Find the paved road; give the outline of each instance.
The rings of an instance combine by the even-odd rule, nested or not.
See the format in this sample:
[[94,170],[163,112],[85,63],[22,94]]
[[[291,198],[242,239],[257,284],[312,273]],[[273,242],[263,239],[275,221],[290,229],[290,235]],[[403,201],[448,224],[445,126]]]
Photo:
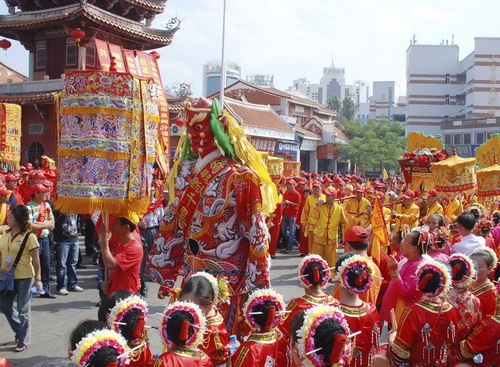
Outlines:
[[[12,366],[33,366],[43,360],[67,357],[69,335],[78,322],[85,319],[97,319],[97,309],[98,293],[95,280],[96,272],[96,266],[87,264],[89,260],[85,258],[87,269],[78,270],[79,283],[85,290],[81,293],[71,293],[67,296],[58,296],[53,300],[35,298],[32,303],[32,343],[26,350],[20,353],[11,352],[15,345],[13,341],[14,336],[4,316],[0,313],[0,355],[6,358]],[[273,261],[271,272],[272,287],[282,294],[286,303],[303,294],[303,290],[298,280],[296,270],[297,266],[300,261],[297,250],[289,254],[279,254]],[[159,324],[161,316],[153,314],[163,311],[165,302],[156,297],[158,286],[153,283],[148,283],[149,293],[147,300],[149,306],[150,320],[149,325]],[[161,340],[157,330],[153,330],[150,335],[152,353],[161,353]],[[55,291],[55,281],[52,285]]]

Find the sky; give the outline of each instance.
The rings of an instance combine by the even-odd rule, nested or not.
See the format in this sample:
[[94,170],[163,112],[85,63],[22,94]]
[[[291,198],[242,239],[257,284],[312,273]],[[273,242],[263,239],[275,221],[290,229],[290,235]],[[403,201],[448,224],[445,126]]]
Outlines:
[[[500,37],[498,18],[500,11],[500,0],[483,0],[476,2],[461,0],[421,0],[417,1],[399,0],[349,0],[227,0],[226,15],[226,37],[225,48],[226,60],[234,61],[241,66],[243,79],[250,74],[273,74],[275,87],[283,90],[292,85],[293,80],[304,77],[316,84],[322,76],[322,67],[332,65],[332,58],[336,67],[344,67],[346,71],[346,82],[351,85],[354,80],[379,81],[395,80],[397,84],[396,95],[405,95],[406,51],[414,34],[418,44],[438,44],[444,40],[453,40],[460,48],[460,60],[473,51],[474,37]],[[153,27],[163,28],[170,17],[177,17],[183,21],[171,45],[158,50],[161,56],[159,64],[164,84],[170,86],[175,83],[190,83],[194,95],[202,95],[202,65],[208,61],[220,60],[221,54],[223,0],[168,0],[165,12],[154,20]],[[0,61],[27,75],[28,71],[28,53],[18,42],[14,41],[12,47],[6,52],[0,51]],[[4,1],[0,1],[0,14],[7,14],[7,8]]]

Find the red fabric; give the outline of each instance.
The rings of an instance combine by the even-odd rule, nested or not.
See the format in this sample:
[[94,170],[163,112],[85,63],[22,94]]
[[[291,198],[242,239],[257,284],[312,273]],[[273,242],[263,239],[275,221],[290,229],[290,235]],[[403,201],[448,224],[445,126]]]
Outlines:
[[143,255],[142,243],[136,239],[135,239],[128,243],[116,245],[111,251],[113,256],[118,264],[117,268],[113,269],[112,275],[110,280],[111,284],[107,295],[109,296],[116,291],[121,290],[128,290],[135,294],[137,294],[141,286],[139,273]]
[[460,355],[468,357],[473,355],[482,354],[483,356],[483,363],[479,365],[471,364],[474,366],[492,366],[499,365],[500,357],[499,349],[497,344],[500,339],[500,317],[496,316],[488,319],[482,322],[480,325],[468,339],[460,343]]
[[[283,197],[283,201],[287,200],[294,203],[300,204],[301,202],[301,196],[299,192],[295,190],[293,191],[288,191],[288,190],[284,193]],[[297,217],[299,210],[299,206],[288,205],[284,204],[284,207],[283,216],[293,218],[297,218]]]
[[283,214],[283,206],[280,202],[276,207],[275,211],[272,215],[272,220],[273,226],[269,228],[270,238],[269,249],[269,253],[272,257],[276,255],[277,245],[279,240],[281,223]]
[[350,362],[349,366],[354,367],[368,367],[373,357],[373,353],[378,345],[381,329],[380,319],[376,307],[369,303],[363,302],[363,304],[359,306],[353,306],[339,305],[344,314],[349,326],[350,332],[353,333],[360,331],[362,332],[355,337],[355,348],[353,352],[353,356]]
[[25,204],[23,197],[19,191],[17,187],[16,189],[13,190],[13,193],[16,200],[16,204]]
[[192,356],[185,354],[180,354],[183,352],[180,350],[178,351],[174,350],[169,352],[164,353],[154,362],[154,367],[214,367],[207,355],[200,351],[197,352],[198,356]]
[[135,361],[131,359],[127,367],[147,367],[152,358],[152,354],[151,352],[148,344],[145,344],[147,345],[143,348],[142,352],[139,357],[138,360]]
[[481,314],[483,320],[487,318],[495,315],[495,310],[496,310],[498,294],[494,284],[490,281],[488,281],[477,289],[473,288],[472,293],[480,300],[481,306]]
[[230,359],[230,353],[228,344],[229,342],[229,335],[222,316],[217,311],[217,315],[213,317],[207,318],[207,328],[204,335],[202,344],[199,347],[210,359],[215,366],[225,363]]
[[18,189],[19,194],[22,196],[23,202],[24,203],[30,203],[28,202],[32,200],[31,190],[31,186],[30,186],[26,183],[19,186]]
[[300,235],[299,248],[300,254],[307,254],[309,253],[308,244],[308,238],[304,236],[304,231],[301,227],[300,231]]
[[236,353],[231,356],[231,366],[236,367],[252,367],[287,366],[287,361],[286,352],[286,346],[288,342],[287,338],[283,337],[282,333],[276,330],[270,332],[273,332],[277,334],[274,342],[264,342],[254,341],[254,338],[261,335],[260,333],[252,333],[247,340],[242,343]]
[[467,290],[458,292],[454,289],[450,298],[450,304],[456,308],[460,314],[461,318],[458,324],[456,333],[457,337],[456,339],[457,343],[469,336],[476,327],[480,324],[481,320],[480,307],[481,307],[480,300],[469,291]]
[[380,260],[378,263],[375,258],[372,258],[374,262],[378,267],[384,280],[382,282],[376,303],[377,306],[382,304],[382,301],[391,279],[390,271],[388,267],[388,262],[390,258],[388,254],[384,251],[380,251]]

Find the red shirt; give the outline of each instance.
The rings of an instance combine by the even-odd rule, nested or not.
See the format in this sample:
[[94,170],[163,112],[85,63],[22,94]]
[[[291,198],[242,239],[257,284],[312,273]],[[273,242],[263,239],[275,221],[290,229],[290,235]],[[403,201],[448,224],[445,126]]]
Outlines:
[[[283,201],[287,200],[294,203],[299,204],[301,203],[301,197],[300,193],[296,190],[290,191],[287,190],[284,194],[283,197]],[[284,208],[283,215],[284,217],[297,218],[297,217],[299,210],[299,206],[288,205],[284,204]]]
[[143,255],[143,247],[141,242],[135,239],[130,242],[125,244],[118,244],[111,249],[113,256],[118,264],[118,267],[114,269],[111,278],[111,284],[108,293],[108,297],[114,292],[120,290],[128,290],[135,294],[137,294],[141,286],[139,273]]

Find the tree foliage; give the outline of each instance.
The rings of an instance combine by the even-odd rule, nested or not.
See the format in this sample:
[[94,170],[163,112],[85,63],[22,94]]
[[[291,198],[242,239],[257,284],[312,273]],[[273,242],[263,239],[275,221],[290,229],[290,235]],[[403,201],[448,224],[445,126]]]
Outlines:
[[342,112],[342,102],[336,95],[332,95],[334,96],[329,97],[327,101],[327,108],[337,111],[339,114]]
[[342,125],[344,132],[350,139],[349,144],[338,147],[344,153],[346,158],[350,160],[352,164],[356,164],[361,169],[367,171],[375,171],[382,172],[383,168],[390,169],[396,169],[399,165],[397,159],[404,151],[405,145],[404,128],[400,122],[394,121],[383,120],[381,121],[369,121],[366,125],[362,125],[360,121],[345,121]]
[[346,96],[342,102],[342,106],[341,113],[342,117],[348,119],[346,120],[351,120],[354,118],[356,107],[352,98]]

